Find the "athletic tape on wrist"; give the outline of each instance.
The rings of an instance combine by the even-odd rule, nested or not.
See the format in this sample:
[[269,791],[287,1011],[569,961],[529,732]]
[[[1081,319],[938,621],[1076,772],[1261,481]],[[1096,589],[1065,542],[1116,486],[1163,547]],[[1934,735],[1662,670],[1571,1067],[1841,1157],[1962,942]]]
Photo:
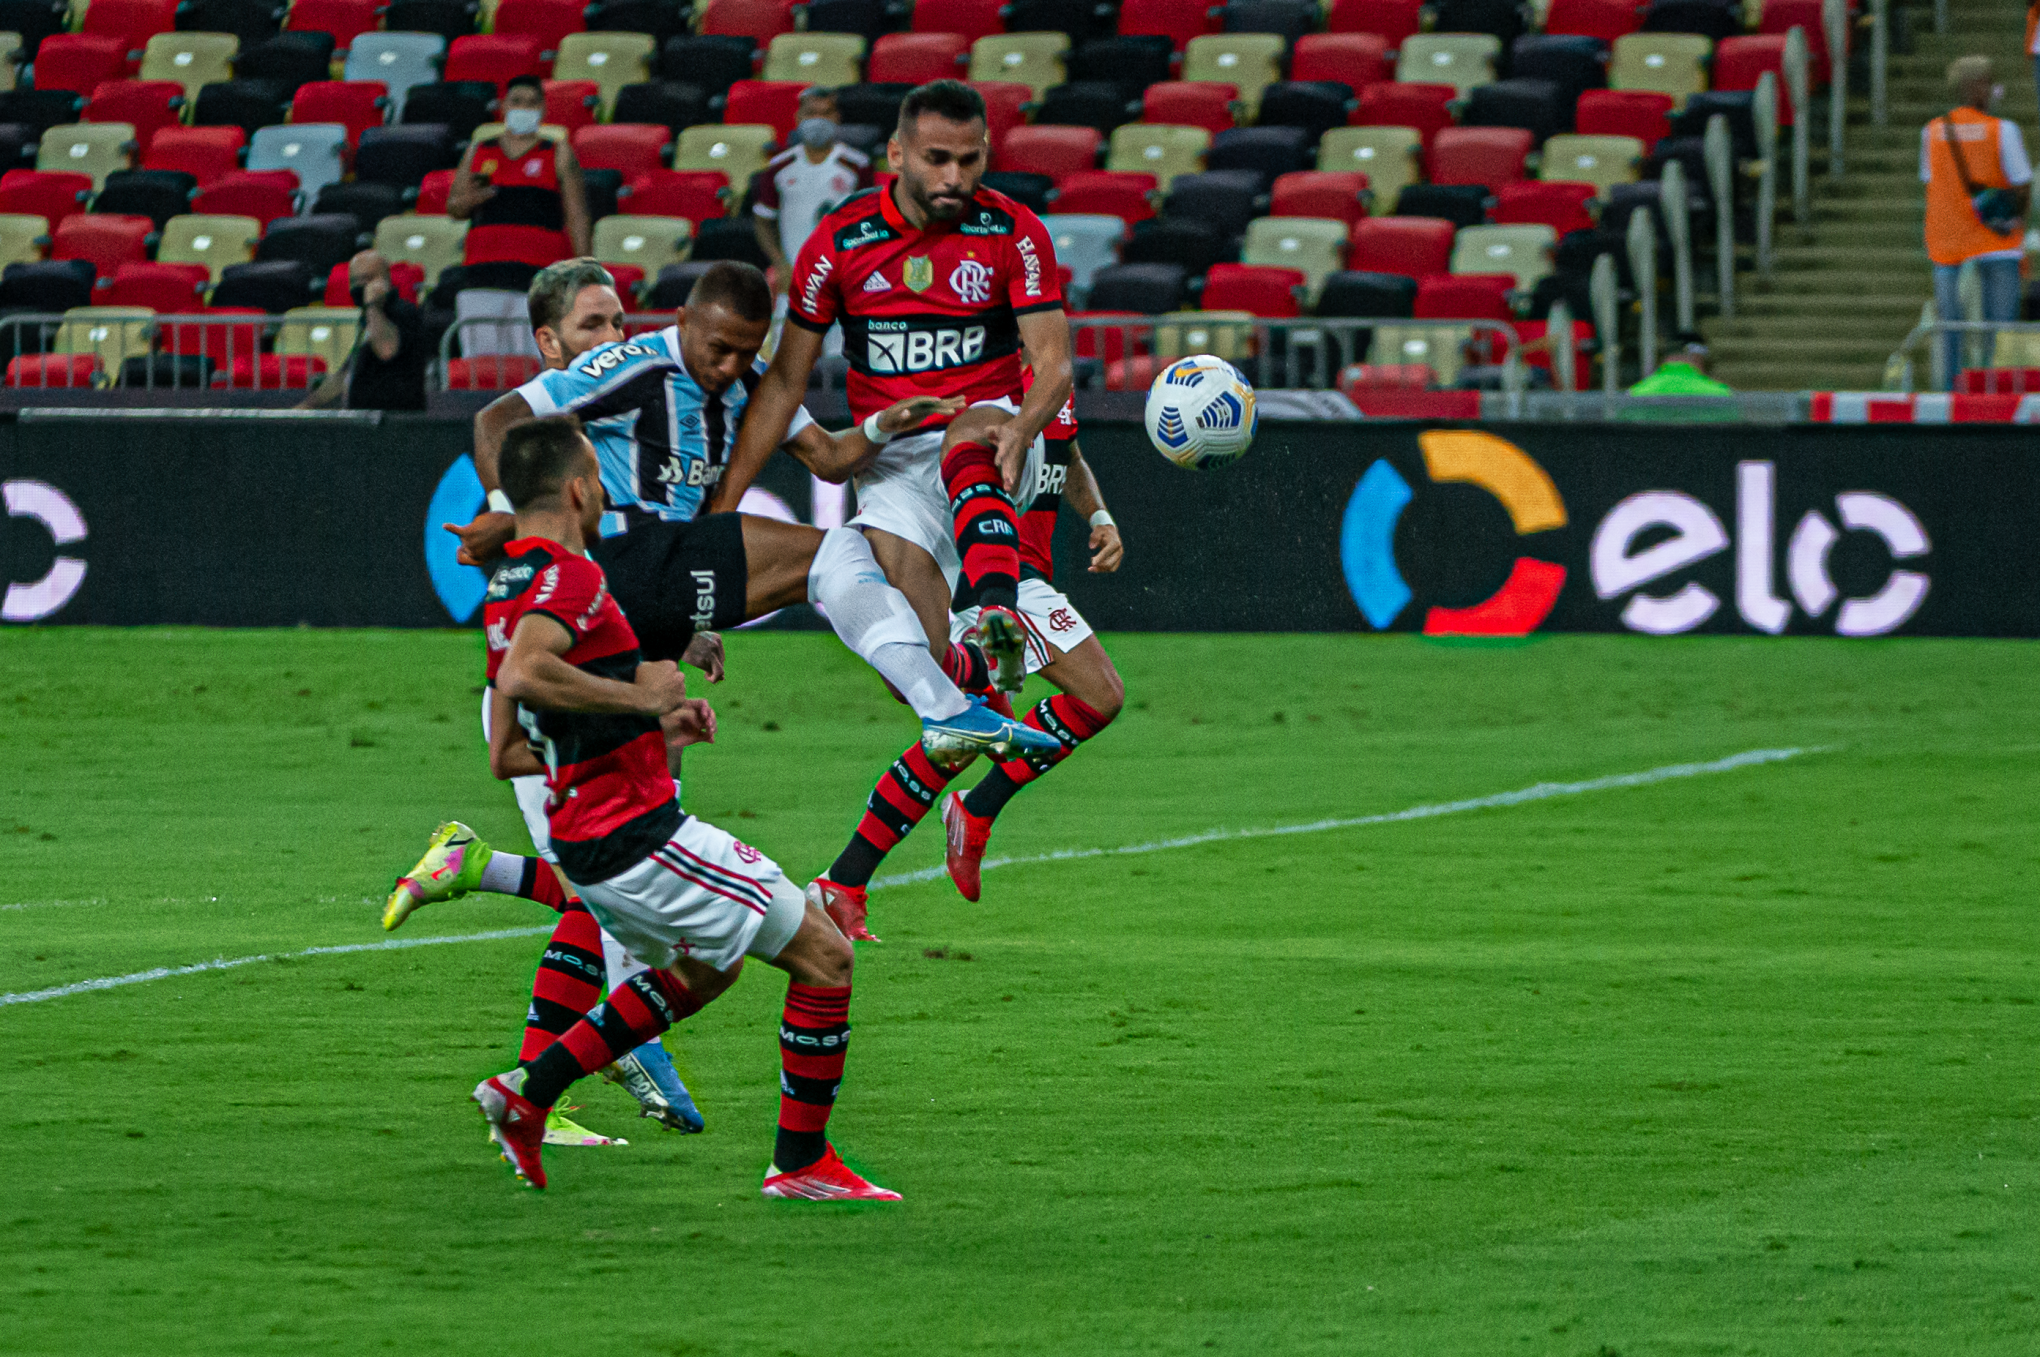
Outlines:
[[505,513],[514,513],[514,507],[504,491],[497,489],[488,492],[487,501],[488,507],[491,511]]
[[1116,526],[1115,521],[1109,511],[1102,508],[1089,517],[1089,525],[1094,528],[1105,526]]
[[878,422],[879,416],[878,411],[866,417],[862,424],[862,431],[867,440],[877,446],[884,446],[891,441],[892,435],[881,430]]

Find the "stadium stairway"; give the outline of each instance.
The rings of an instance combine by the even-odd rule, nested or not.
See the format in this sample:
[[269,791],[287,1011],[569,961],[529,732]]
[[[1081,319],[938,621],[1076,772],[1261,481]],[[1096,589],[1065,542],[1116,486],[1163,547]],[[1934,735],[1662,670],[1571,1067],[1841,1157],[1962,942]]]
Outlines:
[[1885,362],[1918,318],[1933,289],[1922,242],[1923,194],[1917,177],[1920,127],[1949,108],[1944,68],[1954,57],[1977,52],[1991,57],[2006,94],[1999,113],[2018,122],[2030,148],[2040,141],[2035,119],[2040,113],[2030,59],[2022,55],[2023,9],[2011,0],[1950,0],[1949,32],[1935,34],[1931,5],[1912,7],[1912,52],[1890,57],[1888,125],[1871,125],[1867,95],[1850,99],[1843,177],[1826,175],[1825,121],[1818,123],[1814,141],[1812,221],[1805,227],[1791,220],[1789,198],[1781,205],[1774,272],[1768,279],[1751,272],[1740,275],[1735,317],[1702,318],[1716,376],[1740,390],[1876,390],[1883,386]]

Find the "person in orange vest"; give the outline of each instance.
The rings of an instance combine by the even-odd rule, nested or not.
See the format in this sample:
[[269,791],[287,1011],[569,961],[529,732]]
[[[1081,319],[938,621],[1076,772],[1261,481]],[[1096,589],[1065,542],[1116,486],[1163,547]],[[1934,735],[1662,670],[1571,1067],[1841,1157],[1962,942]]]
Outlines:
[[[1961,103],[1947,115],[1929,121],[1922,130],[1920,176],[1926,187],[1925,245],[1933,267],[1937,314],[1944,320],[1962,320],[1956,285],[1960,266],[1974,259],[1981,276],[1984,320],[2016,321],[2020,306],[2020,265],[2032,172],[2018,126],[1989,112],[2004,92],[1993,81],[1990,59],[1972,54],[1949,65],[1946,77]],[[1949,379],[1960,369],[1961,339],[1948,334],[1943,341]]]

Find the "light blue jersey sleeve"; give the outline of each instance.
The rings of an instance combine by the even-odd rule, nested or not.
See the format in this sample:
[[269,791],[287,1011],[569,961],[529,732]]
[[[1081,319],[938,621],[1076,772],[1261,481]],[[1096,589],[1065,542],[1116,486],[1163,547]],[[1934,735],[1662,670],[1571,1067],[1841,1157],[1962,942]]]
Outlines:
[[548,370],[517,389],[535,415],[574,414],[587,421],[640,409],[657,400],[667,376],[682,369],[676,328],[669,329],[587,351],[563,369]]

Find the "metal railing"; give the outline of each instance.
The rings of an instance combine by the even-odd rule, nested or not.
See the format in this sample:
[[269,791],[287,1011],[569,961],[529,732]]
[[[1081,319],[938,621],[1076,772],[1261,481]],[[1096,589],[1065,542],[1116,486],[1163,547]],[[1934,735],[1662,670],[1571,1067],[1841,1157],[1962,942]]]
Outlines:
[[[0,316],[0,344],[10,358],[8,390],[110,388],[193,392],[310,390],[343,359],[351,343],[301,344],[278,354],[274,347],[284,331],[333,324],[280,315],[120,314],[116,308],[95,309],[95,314],[47,312]],[[22,358],[41,358],[46,361],[13,367]],[[272,365],[259,361],[266,356],[282,360]],[[63,360],[92,360],[77,367]]]
[[[1959,368],[1966,370],[1999,366],[2040,367],[2040,322],[1969,320],[1964,321],[1922,320],[1910,331],[1886,363],[1886,389],[1908,394],[1915,390],[1917,350],[1925,346],[1928,360],[1929,391],[1950,391],[1956,374],[1949,369],[1946,339],[1951,336],[1960,338]],[[2030,336],[2028,354],[2033,361],[2022,363],[2001,363],[2004,336]]]

